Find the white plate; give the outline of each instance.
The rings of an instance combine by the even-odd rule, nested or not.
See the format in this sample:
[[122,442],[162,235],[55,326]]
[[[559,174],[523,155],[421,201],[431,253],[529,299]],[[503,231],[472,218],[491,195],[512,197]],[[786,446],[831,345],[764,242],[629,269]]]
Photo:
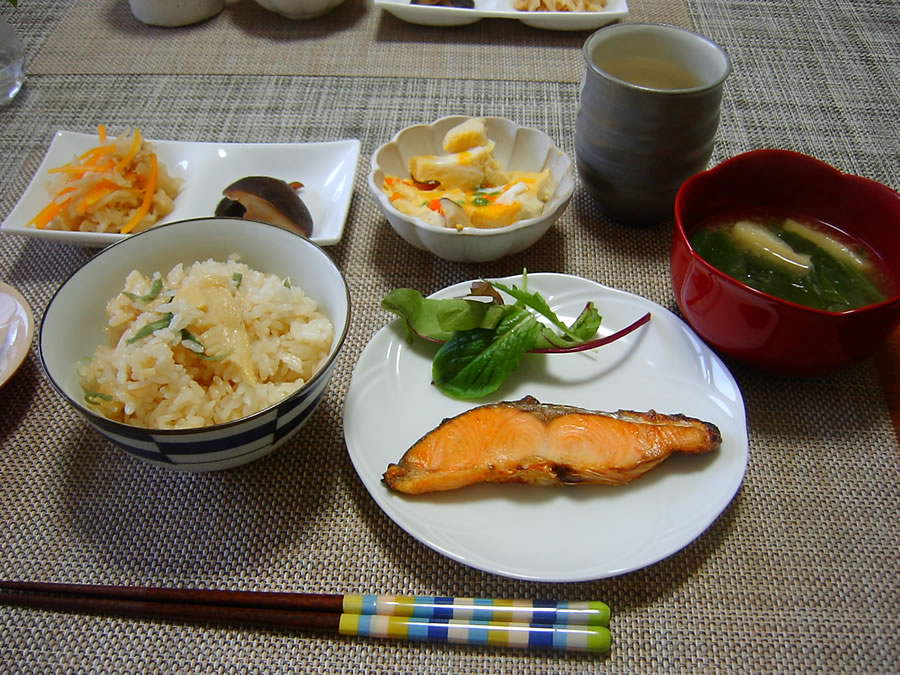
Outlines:
[[410,23],[433,26],[456,26],[474,23],[484,18],[499,18],[514,19],[535,28],[570,31],[591,30],[627,16],[629,11],[627,0],[608,0],[607,5],[603,10],[591,12],[531,12],[515,10],[513,6],[513,0],[475,0],[475,7],[471,9],[411,4],[408,0],[374,0],[375,7],[381,8],[399,18]]
[[[303,183],[304,187],[299,194],[310,212],[314,223],[312,240],[321,245],[335,244],[341,239],[353,189],[361,142],[355,139],[319,143],[265,144],[184,142],[147,139],[153,144],[161,163],[165,164],[170,174],[184,179],[182,190],[176,198],[174,211],[159,223],[213,215],[224,188],[237,179],[250,175],[264,175]],[[41,165],[22,197],[2,225],[3,232],[25,236],[64,241],[92,247],[105,246],[130,235],[35,229],[26,225],[52,197],[47,188],[48,169],[64,164],[98,143],[97,135],[58,130]]]
[[[623,339],[593,351],[562,355],[530,355],[491,401],[463,402],[446,397],[430,384],[434,345],[406,342],[404,327],[399,319],[376,332],[355,366],[344,408],[344,431],[350,457],[364,485],[384,512],[409,534],[436,551],[469,566],[508,577],[547,582],[572,582],[610,577],[642,568],[677,552],[701,534],[729,504],[744,478],[749,448],[745,411],[738,385],[723,364],[679,318],[654,302],[580,278],[557,274],[529,274],[527,288],[540,292],[563,320],[572,321],[592,299],[603,316],[602,334],[614,333],[650,311],[651,321]],[[724,440],[719,451],[701,456],[676,455],[626,487],[592,486],[544,488],[513,484],[477,485],[453,491],[412,497],[390,491],[380,480],[389,463],[398,461],[408,447],[443,420],[479,404],[520,398],[529,393],[542,401],[610,411],[626,409],[684,414],[717,424]],[[442,290],[431,297],[463,296],[471,281]],[[521,286],[521,276],[503,280]]]
[[34,323],[32,311],[28,303],[20,293],[4,283],[0,282],[0,386],[3,386],[22,364],[30,349],[34,332]]

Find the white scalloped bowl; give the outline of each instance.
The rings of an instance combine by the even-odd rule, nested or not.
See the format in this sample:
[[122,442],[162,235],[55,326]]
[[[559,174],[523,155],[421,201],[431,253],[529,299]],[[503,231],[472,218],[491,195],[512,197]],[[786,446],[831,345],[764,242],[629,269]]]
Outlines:
[[411,245],[451,261],[473,263],[487,262],[520,252],[534,244],[546,233],[565,211],[574,191],[574,173],[572,161],[543,131],[521,126],[508,119],[497,117],[483,117],[489,138],[495,142],[494,156],[506,170],[539,171],[550,168],[555,190],[539,217],[519,221],[507,227],[490,229],[467,227],[460,231],[427,223],[421,219],[404,214],[395,208],[382,188],[385,176],[409,177],[409,161],[413,156],[447,154],[442,147],[442,140],[448,130],[470,118],[466,116],[449,116],[437,120],[429,125],[416,125],[401,130],[388,142],[377,148],[372,157],[368,183],[372,196],[394,230]]

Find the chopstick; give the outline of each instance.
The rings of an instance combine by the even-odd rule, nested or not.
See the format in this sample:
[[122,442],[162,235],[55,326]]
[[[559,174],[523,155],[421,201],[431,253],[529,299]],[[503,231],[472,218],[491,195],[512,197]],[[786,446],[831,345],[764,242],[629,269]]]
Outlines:
[[17,581],[0,580],[0,589],[45,593],[71,594],[132,600],[191,603],[373,615],[413,616],[420,618],[519,621],[548,624],[609,626],[610,610],[606,604],[598,601],[539,601],[419,596],[333,594],[140,587]]
[[608,651],[611,643],[608,605],[595,601],[560,602],[418,596],[326,594],[114,586],[15,581],[0,581],[0,588],[11,592],[0,592],[0,603],[23,607],[142,618],[275,627],[292,630],[319,630],[348,636],[393,638],[438,642],[515,647],[539,647],[578,651]]

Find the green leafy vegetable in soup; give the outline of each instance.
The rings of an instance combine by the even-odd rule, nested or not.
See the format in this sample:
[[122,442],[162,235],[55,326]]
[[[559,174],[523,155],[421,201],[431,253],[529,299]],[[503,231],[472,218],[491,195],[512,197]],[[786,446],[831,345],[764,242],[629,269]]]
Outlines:
[[719,270],[755,289],[794,303],[830,312],[841,312],[880,302],[886,299],[885,291],[879,287],[879,274],[872,260],[861,245],[851,243],[822,227],[788,218],[781,221],[770,219],[743,219],[701,228],[691,238],[691,245],[698,254]]

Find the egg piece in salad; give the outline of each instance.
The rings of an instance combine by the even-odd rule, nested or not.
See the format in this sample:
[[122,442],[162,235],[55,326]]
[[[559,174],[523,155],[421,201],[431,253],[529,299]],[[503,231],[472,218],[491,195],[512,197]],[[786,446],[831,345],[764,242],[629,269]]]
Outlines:
[[539,216],[553,192],[549,168],[539,172],[507,171],[493,155],[495,143],[489,139],[483,118],[472,118],[450,129],[441,141],[446,154],[414,156],[409,161],[410,178],[386,176],[383,187],[395,208],[404,213],[435,225],[461,230],[467,227],[484,228],[506,227],[518,221]]

